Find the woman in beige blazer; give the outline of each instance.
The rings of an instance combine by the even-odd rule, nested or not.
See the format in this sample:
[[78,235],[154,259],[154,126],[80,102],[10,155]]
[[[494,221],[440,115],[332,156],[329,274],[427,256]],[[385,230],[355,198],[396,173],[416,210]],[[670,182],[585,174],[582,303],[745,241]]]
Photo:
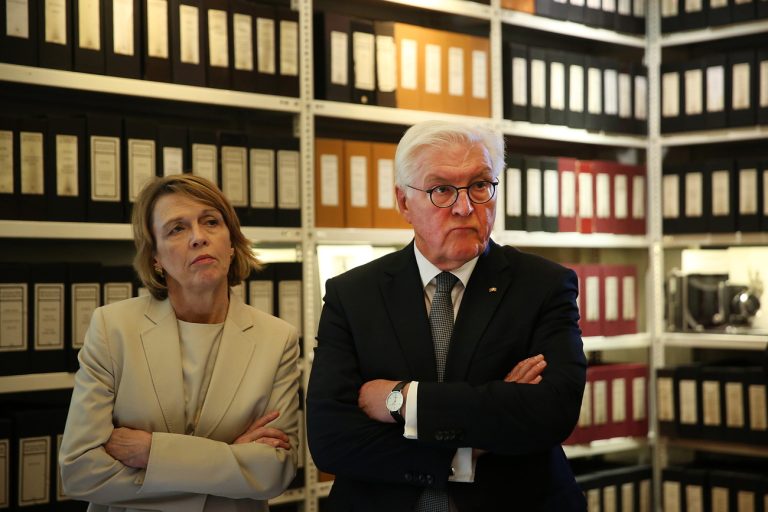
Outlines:
[[157,179],[145,187],[134,205],[133,227],[137,253],[134,265],[150,295],[101,307],[94,313],[83,349],[59,457],[65,493],[71,497],[89,501],[91,511],[266,511],[268,499],[279,495],[293,479],[297,464],[298,424],[298,335],[292,326],[243,303],[228,287],[243,281],[258,264],[242,234],[234,209],[215,185],[197,176],[178,175]]

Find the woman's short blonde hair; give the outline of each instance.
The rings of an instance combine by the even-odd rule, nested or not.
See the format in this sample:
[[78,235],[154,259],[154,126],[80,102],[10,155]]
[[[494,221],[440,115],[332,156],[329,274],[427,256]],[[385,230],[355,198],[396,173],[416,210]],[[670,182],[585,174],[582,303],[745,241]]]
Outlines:
[[233,286],[239,284],[249,276],[252,270],[261,269],[260,263],[251,250],[251,243],[241,232],[239,220],[232,205],[216,185],[204,178],[188,174],[182,174],[156,178],[145,185],[133,205],[132,224],[136,254],[133,265],[143,284],[156,299],[163,300],[168,296],[167,284],[164,276],[159,275],[154,268],[154,259],[157,247],[153,229],[153,214],[155,205],[160,197],[171,194],[180,194],[214,208],[220,212],[229,231],[230,239],[234,252],[228,275],[228,285]]

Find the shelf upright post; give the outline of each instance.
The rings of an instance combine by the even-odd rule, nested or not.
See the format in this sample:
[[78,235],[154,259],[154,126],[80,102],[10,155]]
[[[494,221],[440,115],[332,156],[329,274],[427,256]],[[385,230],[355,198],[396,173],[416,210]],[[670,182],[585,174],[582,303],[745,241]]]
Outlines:
[[651,430],[650,434],[653,462],[653,510],[661,510],[661,468],[666,457],[664,444],[659,442],[658,432],[656,385],[655,369],[664,366],[664,349],[662,340],[663,326],[663,307],[664,301],[663,286],[664,276],[663,268],[661,184],[662,168],[662,154],[660,128],[661,109],[660,80],[661,50],[660,9],[660,2],[651,1],[646,4],[648,9],[646,20],[646,64],[648,71],[648,133],[646,157],[647,175],[647,228],[649,244],[649,272],[647,279],[646,307],[648,312],[648,330],[651,337],[649,383],[649,405]]

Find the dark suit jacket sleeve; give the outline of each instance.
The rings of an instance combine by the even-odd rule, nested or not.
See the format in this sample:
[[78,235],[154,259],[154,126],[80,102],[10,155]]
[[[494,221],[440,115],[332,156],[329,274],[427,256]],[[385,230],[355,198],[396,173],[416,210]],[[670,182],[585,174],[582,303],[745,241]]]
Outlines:
[[[358,392],[363,382],[360,359],[366,356],[357,353],[358,341],[352,336],[352,328],[336,285],[336,279],[327,281],[325,301],[318,328],[318,345],[315,351],[307,397],[307,429],[309,445],[313,459],[318,468],[336,475],[357,480],[419,485],[429,485],[436,481],[443,482],[447,480],[454,449],[431,445],[403,438],[403,428],[399,425],[371,420],[357,407]],[[380,378],[393,378],[382,374]],[[430,475],[427,482],[424,475]]]
[[[448,446],[470,446],[504,454],[518,454],[546,450],[561,443],[570,433],[577,421],[586,377],[586,363],[578,326],[577,281],[573,271],[551,264],[542,264],[535,259],[530,263],[520,260],[516,280],[508,291],[475,354],[468,381],[441,383],[424,382],[419,385],[418,417],[419,439],[436,441]],[[503,382],[504,372],[510,370],[514,362],[506,358],[504,336],[516,345],[526,345],[526,357],[542,353],[548,362],[541,383],[534,385]],[[483,381],[480,375],[492,371],[494,353],[507,363],[496,370],[497,378]],[[475,292],[471,282],[463,300],[473,300],[470,291]],[[498,317],[517,320],[497,322]]]

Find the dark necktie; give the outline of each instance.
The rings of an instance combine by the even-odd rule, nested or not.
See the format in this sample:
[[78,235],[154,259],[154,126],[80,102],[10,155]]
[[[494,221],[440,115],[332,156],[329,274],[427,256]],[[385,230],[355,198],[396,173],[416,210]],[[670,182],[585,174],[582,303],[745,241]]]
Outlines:
[[[437,288],[432,299],[429,318],[435,353],[438,382],[443,382],[445,364],[453,330],[454,320],[454,311],[451,296],[451,291],[459,278],[448,272],[441,272],[436,279]],[[422,492],[416,505],[415,512],[449,512],[449,502],[446,491],[428,488]]]

